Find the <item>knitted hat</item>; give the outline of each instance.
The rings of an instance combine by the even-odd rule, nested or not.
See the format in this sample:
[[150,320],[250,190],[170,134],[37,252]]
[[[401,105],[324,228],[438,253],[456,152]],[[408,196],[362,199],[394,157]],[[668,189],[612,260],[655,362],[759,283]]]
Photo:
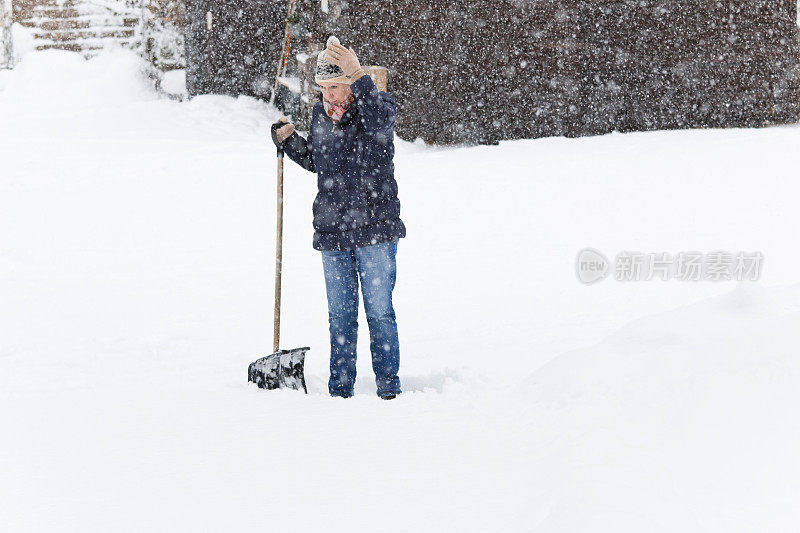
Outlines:
[[[327,84],[345,84],[349,85],[352,81],[339,66],[331,62],[326,59],[326,50],[322,50],[317,57],[317,67],[315,77],[315,81],[318,85]],[[332,44],[340,44],[339,40],[334,36],[330,36],[326,43],[326,49]]]

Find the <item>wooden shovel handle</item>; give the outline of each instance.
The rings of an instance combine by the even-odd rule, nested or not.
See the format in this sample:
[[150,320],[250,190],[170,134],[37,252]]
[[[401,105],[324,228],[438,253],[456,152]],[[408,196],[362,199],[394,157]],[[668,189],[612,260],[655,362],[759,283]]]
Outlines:
[[273,353],[278,352],[280,339],[280,315],[281,293],[282,250],[283,210],[283,169],[284,153],[279,149],[277,159],[277,221],[276,244],[275,283],[274,328],[274,332]]

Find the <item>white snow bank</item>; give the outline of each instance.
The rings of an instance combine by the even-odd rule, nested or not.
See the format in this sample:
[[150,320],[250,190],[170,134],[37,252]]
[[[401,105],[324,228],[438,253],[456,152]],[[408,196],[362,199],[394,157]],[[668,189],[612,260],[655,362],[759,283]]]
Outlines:
[[27,54],[15,67],[13,76],[6,84],[4,97],[15,100],[19,105],[30,105],[35,103],[36,107],[56,108],[81,102],[91,105],[129,102],[155,99],[152,84],[145,75],[145,62],[133,52],[120,49],[106,52],[88,60],[78,53],[58,50],[50,50]]
[[800,315],[800,285],[767,290],[756,283],[740,283],[734,291],[702,302],[634,321],[598,345],[559,356],[534,373],[530,381],[541,395],[552,399],[578,395],[607,381],[614,387],[631,385],[649,387],[641,381],[644,374],[648,375],[647,381],[662,383],[689,373],[712,380],[725,375],[732,370],[739,371],[744,366],[765,367],[795,355],[800,345]]
[[176,69],[164,73],[161,83],[162,89],[168,93],[171,94],[183,97],[187,97],[188,95],[186,84],[186,73],[185,69]]
[[8,84],[12,78],[12,74],[11,70],[4,69],[0,69],[0,92],[2,92]]
[[12,26],[12,31],[13,47],[15,59],[15,64],[19,63],[22,60],[29,54],[36,53],[35,48],[37,44],[32,31],[18,23],[14,23]]
[[536,440],[546,444],[552,454],[546,466],[548,493],[563,503],[560,512],[553,512],[535,531],[792,531],[800,524],[800,510],[791,503],[800,493],[800,427],[794,422],[800,398],[800,285],[769,290],[745,283],[729,294],[635,321],[597,345],[560,356],[532,375],[524,386],[530,402],[525,417],[535,425]]

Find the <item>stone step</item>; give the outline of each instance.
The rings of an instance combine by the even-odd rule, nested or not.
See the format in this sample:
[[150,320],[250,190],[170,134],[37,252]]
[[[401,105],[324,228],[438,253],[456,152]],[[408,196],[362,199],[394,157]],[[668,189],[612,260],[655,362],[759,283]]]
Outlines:
[[46,21],[36,24],[25,24],[29,28],[35,33],[48,32],[58,33],[78,30],[91,29],[107,31],[135,31],[136,26],[128,26],[122,25],[117,21],[109,21],[115,23],[99,24],[84,20],[65,19],[56,21]]
[[129,32],[135,32],[137,28],[129,28],[117,25],[84,25],[84,26],[50,29],[39,26],[31,27],[32,32],[35,38],[41,35],[76,33],[90,32],[95,33],[101,33],[120,32],[124,33]]
[[[101,50],[108,47],[109,41],[101,39],[81,39],[83,40],[65,41],[58,42],[50,41],[43,41],[36,43],[35,50],[60,49],[73,51],[94,50]],[[119,41],[114,41],[115,46],[130,48],[134,48],[140,43],[133,41],[121,40]]]
[[49,50],[63,50],[77,52],[83,52],[93,50],[102,50],[103,46],[87,46],[81,43],[49,43],[35,46],[36,51]]
[[118,0],[14,0],[14,12],[16,20],[29,29],[35,40],[33,46],[38,50],[57,49],[81,52],[87,55],[111,46],[141,47],[139,10],[126,5]]
[[116,10],[110,9],[105,7],[88,4],[83,4],[76,8],[72,7],[66,8],[48,6],[20,7],[15,6],[15,15],[18,20],[24,20],[38,18],[60,19],[65,18],[79,18],[87,16],[105,16],[127,18],[138,18],[137,14],[124,9]]
[[42,30],[53,31],[68,29],[80,29],[93,27],[114,28],[136,28],[139,24],[139,18],[133,18],[107,17],[87,16],[80,17],[59,19],[34,19],[21,22],[21,25],[34,29],[38,28]]
[[49,40],[55,42],[85,39],[130,38],[134,36],[135,32],[133,29],[104,31],[106,30],[89,30],[85,31],[42,32],[33,34],[35,39]]
[[71,0],[14,0],[14,10],[54,9],[69,8],[75,8],[81,1]]

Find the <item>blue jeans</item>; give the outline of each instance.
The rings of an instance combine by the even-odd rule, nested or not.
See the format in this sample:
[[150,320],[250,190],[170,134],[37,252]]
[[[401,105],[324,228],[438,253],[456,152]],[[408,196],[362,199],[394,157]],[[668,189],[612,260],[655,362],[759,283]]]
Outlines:
[[388,242],[344,251],[321,251],[327,293],[331,349],[329,391],[332,396],[349,397],[353,395],[356,373],[356,356],[359,277],[370,335],[370,347],[378,394],[382,397],[400,393],[400,381],[397,375],[399,368],[399,342],[395,315],[392,303],[392,294],[396,279],[396,257],[398,238]]

